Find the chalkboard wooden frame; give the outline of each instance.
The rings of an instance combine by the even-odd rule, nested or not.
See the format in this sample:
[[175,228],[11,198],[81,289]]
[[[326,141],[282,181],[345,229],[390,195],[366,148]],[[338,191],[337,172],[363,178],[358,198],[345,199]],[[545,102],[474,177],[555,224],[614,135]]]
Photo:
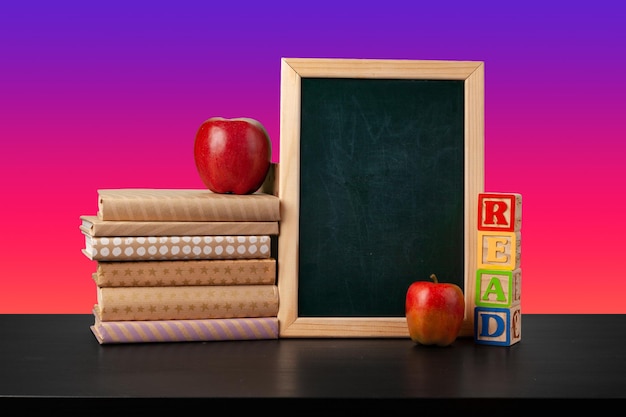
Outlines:
[[477,258],[477,195],[484,191],[484,63],[480,61],[455,61],[303,58],[282,58],[281,63],[280,135],[280,163],[278,169],[278,194],[281,200],[281,226],[278,238],[278,283],[280,298],[278,315],[280,326],[279,335],[284,338],[321,337],[347,338],[352,337],[409,337],[405,317],[298,317],[299,256],[300,164],[301,88],[301,82],[303,78],[449,80],[463,80],[464,94],[464,203],[464,292],[466,304],[466,314],[460,336],[469,336],[473,334],[474,287]]

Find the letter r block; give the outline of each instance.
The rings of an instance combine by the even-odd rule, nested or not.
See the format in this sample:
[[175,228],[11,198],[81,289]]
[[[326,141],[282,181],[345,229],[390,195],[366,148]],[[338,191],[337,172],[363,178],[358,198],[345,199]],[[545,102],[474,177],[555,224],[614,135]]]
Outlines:
[[501,232],[477,231],[478,239],[478,257],[477,268],[482,269],[514,270],[520,267],[521,249],[521,232]]
[[512,308],[495,308],[475,307],[474,322],[474,338],[476,343],[480,344],[502,346],[511,346],[521,340],[521,311],[520,304]]
[[516,193],[479,193],[478,198],[478,230],[485,231],[517,232],[521,230],[522,196]]
[[521,303],[521,267],[513,271],[501,270],[489,270],[481,269],[477,270],[476,278],[475,305],[482,307],[493,307],[510,308]]

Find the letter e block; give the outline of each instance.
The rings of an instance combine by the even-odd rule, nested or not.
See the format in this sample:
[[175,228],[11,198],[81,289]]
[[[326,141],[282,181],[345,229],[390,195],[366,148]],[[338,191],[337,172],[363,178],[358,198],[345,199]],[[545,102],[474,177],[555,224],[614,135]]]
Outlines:
[[520,267],[521,249],[521,232],[500,232],[478,231],[478,260],[477,267],[481,269],[515,270]]
[[475,305],[482,307],[494,307],[509,308],[521,303],[521,269],[519,268],[513,271],[501,270],[487,270],[481,269],[477,270],[476,281],[476,293]]
[[522,199],[521,194],[513,193],[508,194],[500,193],[479,193],[478,198],[478,230],[487,231],[492,231],[515,232],[520,231],[521,227]]
[[474,324],[474,339],[476,343],[480,344],[500,346],[509,346],[521,341],[521,311],[520,304],[512,308],[495,308],[475,307]]

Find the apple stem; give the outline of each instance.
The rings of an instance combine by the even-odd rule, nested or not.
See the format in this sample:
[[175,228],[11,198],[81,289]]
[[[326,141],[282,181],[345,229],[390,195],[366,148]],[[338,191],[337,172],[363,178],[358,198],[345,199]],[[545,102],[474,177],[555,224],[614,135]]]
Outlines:
[[438,280],[435,274],[431,274],[430,277],[434,282],[434,283],[438,283]]

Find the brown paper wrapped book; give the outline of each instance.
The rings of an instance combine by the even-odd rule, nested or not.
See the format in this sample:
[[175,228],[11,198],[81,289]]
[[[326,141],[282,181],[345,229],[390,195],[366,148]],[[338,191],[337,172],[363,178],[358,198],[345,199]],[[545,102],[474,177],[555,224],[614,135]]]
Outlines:
[[276,317],[278,312],[278,289],[276,285],[232,285],[228,286],[188,286],[166,287],[97,287],[97,303],[96,311],[101,321],[156,320],[177,320],[223,318],[266,317]]
[[129,189],[106,189],[98,190],[98,211],[97,215],[101,220],[112,221],[279,221],[280,217],[279,197],[275,195],[259,192],[247,195],[225,194],[214,193],[206,189]]
[[122,321],[100,321],[97,305],[94,309],[94,324],[91,329],[97,340],[101,344],[138,343],[169,342],[210,341],[278,339],[278,317],[223,318],[209,319],[174,320]]
[[104,287],[128,287],[206,285],[263,285],[276,283],[276,258],[266,259],[207,260],[144,261],[114,262],[98,262],[96,271],[92,276],[97,286]]
[[269,258],[271,254],[271,236],[165,236],[125,237],[103,237],[92,236],[83,233],[85,237],[85,246],[83,252],[89,259],[99,261],[138,261],[212,259],[250,259]]
[[125,236],[158,236],[207,235],[211,236],[222,235],[278,235],[279,229],[278,221],[234,221],[226,222],[176,221],[104,221],[93,215],[80,215],[81,223],[79,227],[82,232],[94,236]]

